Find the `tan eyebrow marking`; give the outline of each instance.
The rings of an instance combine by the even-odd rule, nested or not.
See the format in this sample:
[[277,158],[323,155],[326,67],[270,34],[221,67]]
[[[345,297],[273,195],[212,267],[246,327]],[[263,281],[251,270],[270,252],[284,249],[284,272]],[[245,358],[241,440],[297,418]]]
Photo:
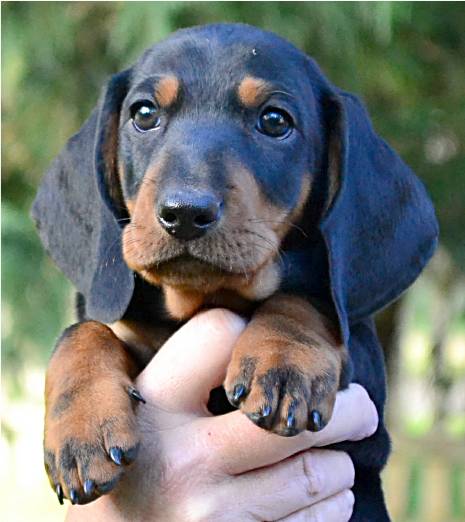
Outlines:
[[177,98],[179,91],[180,83],[177,77],[173,75],[163,77],[156,85],[155,90],[155,97],[157,101],[162,108],[166,108],[173,104]]
[[245,106],[249,108],[257,107],[259,105],[264,101],[271,90],[271,85],[264,80],[250,76],[246,76],[241,82],[238,87],[238,96],[241,103]]

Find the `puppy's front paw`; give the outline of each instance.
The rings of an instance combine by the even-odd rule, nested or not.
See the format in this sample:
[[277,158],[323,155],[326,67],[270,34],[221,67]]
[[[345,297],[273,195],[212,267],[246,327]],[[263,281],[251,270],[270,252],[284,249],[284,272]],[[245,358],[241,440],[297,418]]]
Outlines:
[[339,339],[337,332],[323,315],[302,299],[284,295],[279,295],[271,298],[260,307],[236,344],[224,385],[229,401],[244,412],[255,424],[283,436],[293,436],[304,430],[318,431],[326,425],[331,416],[340,382],[341,371],[347,359],[347,350]]
[[293,436],[304,430],[318,431],[326,425],[331,416],[339,381],[339,368],[330,361],[321,361],[321,368],[315,368],[314,360],[304,351],[311,352],[307,346],[282,346],[277,353],[273,352],[256,356],[242,356],[232,362],[228,370],[225,386],[229,401],[243,412],[258,426],[283,436]]
[[51,483],[61,504],[65,496],[74,504],[85,504],[110,491],[116,484],[125,466],[131,463],[136,457],[139,446],[139,440],[134,412],[134,401],[143,400],[140,394],[128,383],[104,378],[91,386],[65,390],[48,406],[46,418],[44,448],[45,467]]
[[74,325],[66,330],[58,342],[47,371],[45,396],[46,400],[45,432],[44,439],[45,467],[51,484],[62,504],[65,497],[73,503],[84,504],[111,490],[117,482],[125,466],[135,459],[139,445],[135,411],[136,404],[144,401],[132,384],[131,376],[135,376],[136,372],[134,365],[123,344],[106,325],[93,321],[88,321]]

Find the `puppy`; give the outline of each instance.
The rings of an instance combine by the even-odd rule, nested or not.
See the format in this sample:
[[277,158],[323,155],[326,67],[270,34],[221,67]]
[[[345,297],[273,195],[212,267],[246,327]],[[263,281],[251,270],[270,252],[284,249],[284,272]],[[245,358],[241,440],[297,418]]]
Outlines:
[[[350,453],[356,468],[354,521],[388,521],[379,475],[389,453],[389,441],[383,422],[385,383],[382,356],[371,315],[396,297],[412,283],[433,253],[437,240],[437,222],[425,189],[394,151],[374,131],[361,101],[331,85],[313,61],[283,39],[249,26],[223,24],[182,30],[146,51],[135,65],[110,79],[95,110],[79,132],[71,138],[45,176],[32,210],[45,248],[77,288],[80,322],[67,329],[59,339],[48,368],[46,382],[45,467],[60,502],[87,503],[112,489],[125,466],[136,458],[139,443],[134,409],[143,399],[132,382],[168,336],[203,307],[224,306],[251,318],[235,348],[224,385],[228,402],[243,411],[255,424],[284,437],[322,429],[330,419],[337,390],[354,380],[366,387],[378,410],[380,422],[377,433],[362,442],[337,445]],[[211,411],[218,413],[228,411],[226,398],[217,389],[211,399]]]

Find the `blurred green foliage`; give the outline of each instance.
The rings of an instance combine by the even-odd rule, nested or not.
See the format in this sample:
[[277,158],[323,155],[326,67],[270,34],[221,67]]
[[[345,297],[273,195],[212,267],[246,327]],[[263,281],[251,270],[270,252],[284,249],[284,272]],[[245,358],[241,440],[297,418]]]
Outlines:
[[337,85],[361,95],[367,103],[376,127],[424,179],[435,201],[442,231],[442,243],[460,266],[465,266],[465,244],[463,240],[465,171],[465,3],[251,2],[10,2],[2,4],[2,78],[3,125],[2,129],[3,259],[2,271],[4,324],[3,341],[6,368],[19,368],[26,358],[44,359],[60,329],[70,318],[70,288],[44,254],[28,217],[28,211],[38,183],[47,166],[66,141],[80,126],[97,100],[101,86],[107,77],[134,61],[143,49],[180,27],[222,21],[233,21],[250,23],[279,33],[316,58],[326,73]]

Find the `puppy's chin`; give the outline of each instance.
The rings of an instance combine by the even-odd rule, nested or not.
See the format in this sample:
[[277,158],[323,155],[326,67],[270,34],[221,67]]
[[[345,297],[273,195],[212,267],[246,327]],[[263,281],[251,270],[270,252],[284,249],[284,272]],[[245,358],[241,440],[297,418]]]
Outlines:
[[170,260],[142,269],[135,270],[145,279],[149,282],[158,286],[166,287],[167,286],[193,292],[211,293],[232,284],[238,284],[244,277],[244,275],[226,271],[220,267],[214,265],[188,256],[179,256]]
[[277,263],[273,261],[269,261],[252,273],[239,274],[231,273],[207,263],[193,259],[183,258],[164,263],[158,267],[139,271],[140,275],[149,282],[164,289],[165,305],[169,314],[176,319],[186,319],[192,316],[203,307],[227,307],[240,312],[245,311],[251,302],[264,300],[277,291],[280,283],[280,272]]

